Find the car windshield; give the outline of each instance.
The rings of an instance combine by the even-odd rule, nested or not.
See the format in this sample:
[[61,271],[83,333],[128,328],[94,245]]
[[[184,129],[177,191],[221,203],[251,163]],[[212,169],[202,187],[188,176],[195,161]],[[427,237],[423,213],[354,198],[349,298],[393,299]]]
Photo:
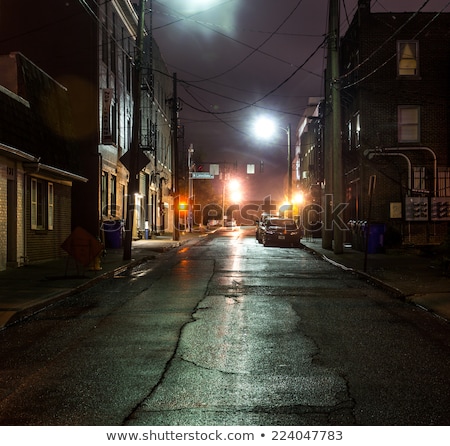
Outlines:
[[271,219],[268,223],[268,227],[274,228],[279,227],[280,227],[287,230],[294,230],[297,228],[295,223],[294,220],[288,219]]

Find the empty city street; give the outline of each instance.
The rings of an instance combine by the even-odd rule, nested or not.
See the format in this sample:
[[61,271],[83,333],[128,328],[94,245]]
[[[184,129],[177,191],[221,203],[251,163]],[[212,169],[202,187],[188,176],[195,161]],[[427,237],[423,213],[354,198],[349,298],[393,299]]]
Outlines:
[[265,247],[256,241],[254,228],[240,228],[232,230],[220,230],[158,255],[138,267],[54,304],[26,319],[0,331],[0,425],[214,426],[379,425],[448,425],[450,420],[450,327],[448,323],[419,308],[394,298],[349,271],[345,271],[300,248]]

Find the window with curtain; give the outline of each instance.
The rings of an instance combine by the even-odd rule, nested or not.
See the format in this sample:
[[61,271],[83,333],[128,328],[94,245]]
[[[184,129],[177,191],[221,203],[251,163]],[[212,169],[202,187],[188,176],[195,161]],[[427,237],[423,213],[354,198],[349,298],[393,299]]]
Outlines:
[[397,58],[398,76],[407,77],[407,76],[418,77],[419,75],[419,62],[418,58],[419,52],[419,46],[418,41],[397,41]]

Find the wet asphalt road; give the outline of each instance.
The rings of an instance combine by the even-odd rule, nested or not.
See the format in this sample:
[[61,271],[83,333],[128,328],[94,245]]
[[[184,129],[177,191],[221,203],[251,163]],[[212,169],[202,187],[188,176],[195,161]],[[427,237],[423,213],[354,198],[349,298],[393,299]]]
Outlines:
[[218,231],[192,244],[159,255],[130,274],[103,281],[99,285],[50,307],[27,320],[0,332],[0,425],[7,425],[280,425],[448,425],[450,418],[450,325],[419,309],[394,299],[356,277],[297,248],[265,248],[257,243],[252,231]]

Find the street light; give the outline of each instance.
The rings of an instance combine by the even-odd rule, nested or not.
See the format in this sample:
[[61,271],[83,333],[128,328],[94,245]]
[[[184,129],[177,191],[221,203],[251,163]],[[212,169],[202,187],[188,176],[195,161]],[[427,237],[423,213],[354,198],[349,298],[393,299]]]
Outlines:
[[[226,201],[232,203],[232,206],[227,209],[231,211],[231,222],[232,218],[233,210],[236,208],[233,206],[240,202],[242,198],[241,187],[239,180],[235,179],[223,179],[222,202],[222,215],[223,227],[225,227],[225,223],[228,218],[228,214],[225,219],[225,205]],[[228,195],[228,200],[225,200],[226,192],[227,187],[229,192]]]
[[266,117],[262,117],[255,122],[254,127],[254,133],[259,137],[265,139],[271,138],[276,132],[277,128],[282,130],[286,132],[287,136],[287,162],[288,184],[288,189],[287,198],[290,205],[292,205],[292,169],[291,154],[292,150],[291,139],[291,123],[286,127],[277,127],[274,121]]
[[233,204],[239,203],[240,202],[242,198],[242,194],[240,188],[241,186],[239,181],[235,179],[230,181],[229,185],[230,195],[230,199]]
[[192,232],[193,218],[193,188],[192,167],[193,167],[192,162],[192,156],[194,152],[193,144],[190,144],[188,151],[188,222],[189,232]]

